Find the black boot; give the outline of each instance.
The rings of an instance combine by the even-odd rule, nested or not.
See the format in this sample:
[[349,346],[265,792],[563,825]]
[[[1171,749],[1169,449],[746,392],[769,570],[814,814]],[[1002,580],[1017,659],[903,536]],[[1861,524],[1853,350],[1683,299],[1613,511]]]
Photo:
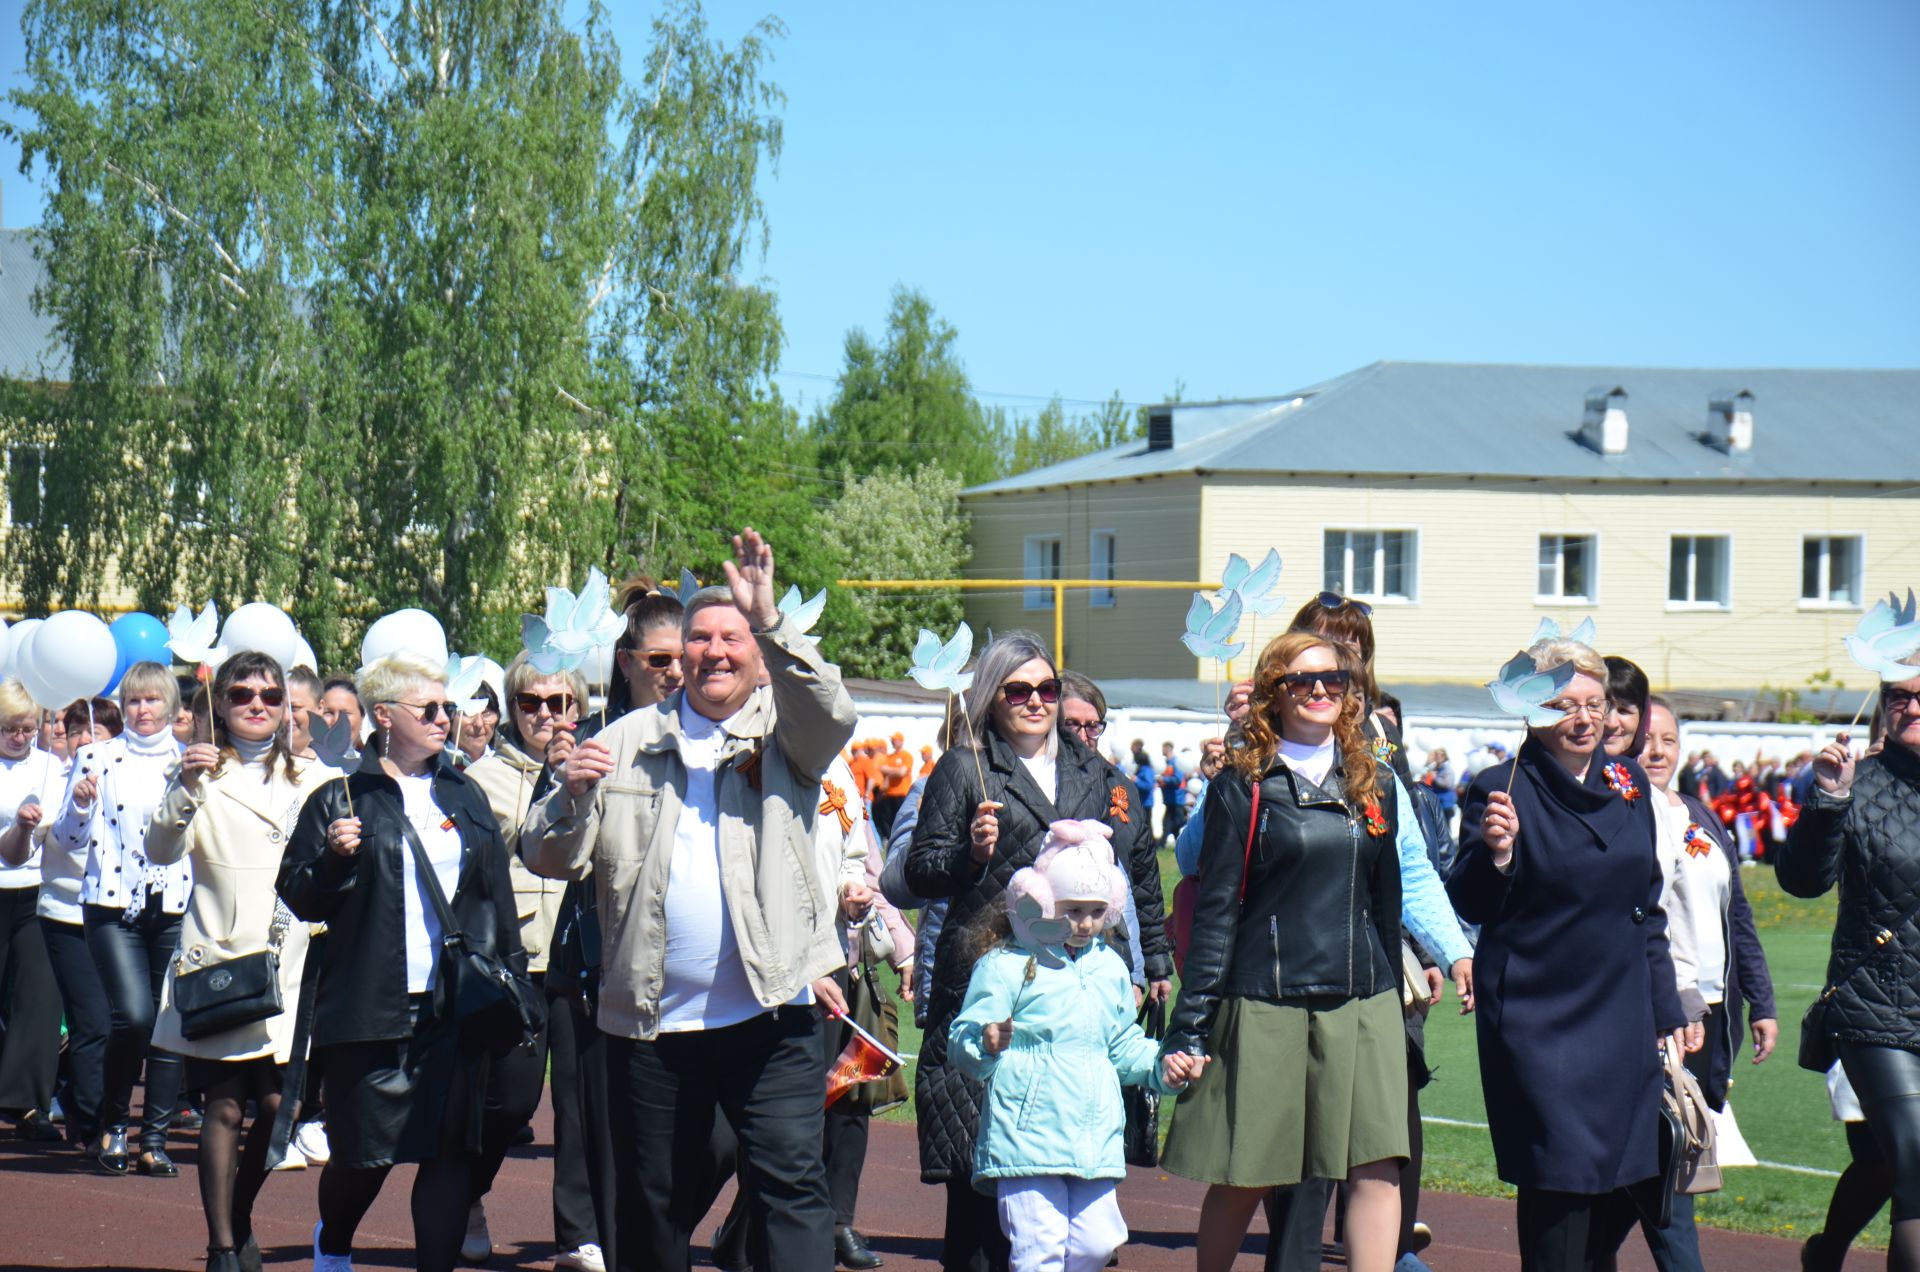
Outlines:
[[835,1252],[839,1267],[861,1271],[883,1267],[884,1260],[870,1250],[863,1235],[849,1225],[835,1229]]
[[231,1247],[225,1248],[208,1247],[207,1255],[206,1272],[242,1272],[242,1265],[237,1251]]

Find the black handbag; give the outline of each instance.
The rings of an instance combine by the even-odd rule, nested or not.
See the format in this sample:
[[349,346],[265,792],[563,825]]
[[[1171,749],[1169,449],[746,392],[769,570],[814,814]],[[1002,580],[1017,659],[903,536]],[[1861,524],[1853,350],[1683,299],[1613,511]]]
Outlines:
[[528,976],[498,957],[474,947],[456,920],[415,828],[402,814],[401,824],[426,890],[436,909],[443,931],[440,998],[448,1015],[458,1024],[463,1041],[503,1056],[521,1046],[530,1045],[547,1024],[544,996]]
[[1840,987],[1863,967],[1869,959],[1893,941],[1896,932],[1920,913],[1920,898],[1895,922],[1877,931],[1871,943],[1832,978],[1803,1014],[1797,1060],[1801,1068],[1825,1074],[1837,1059],[1828,1022],[1829,1003]]
[[279,975],[281,946],[294,917],[276,898],[268,949],[187,972],[176,972],[171,997],[183,1038],[196,1041],[276,1016],[284,1010]]
[[[1126,1117],[1123,1150],[1126,1164],[1152,1168],[1159,1164],[1160,1148],[1159,1124],[1160,1094],[1149,1086],[1134,1085],[1123,1088],[1123,1104]],[[1167,1012],[1164,1002],[1150,1001],[1142,1007],[1138,1019],[1147,1037],[1157,1043],[1165,1040],[1167,1024]]]

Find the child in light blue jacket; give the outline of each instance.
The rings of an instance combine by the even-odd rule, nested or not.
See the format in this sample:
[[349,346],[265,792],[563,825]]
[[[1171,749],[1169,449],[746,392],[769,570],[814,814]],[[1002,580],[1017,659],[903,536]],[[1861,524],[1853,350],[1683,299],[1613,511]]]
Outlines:
[[1016,873],[1007,888],[1005,922],[990,931],[997,943],[975,965],[965,1003],[950,1028],[950,1054],[964,1072],[986,1083],[974,1165],[974,1186],[997,1194],[1001,1224],[1011,1243],[1011,1272],[1098,1272],[1128,1236],[1114,1190],[1125,1174],[1123,1084],[1147,1084],[1165,1094],[1185,1087],[1207,1061],[1181,1052],[1162,1057],[1137,1023],[1131,979],[1124,961],[1097,936],[1120,915],[1129,884],[1115,862],[1108,826],[1095,820],[1054,822],[1035,864]]

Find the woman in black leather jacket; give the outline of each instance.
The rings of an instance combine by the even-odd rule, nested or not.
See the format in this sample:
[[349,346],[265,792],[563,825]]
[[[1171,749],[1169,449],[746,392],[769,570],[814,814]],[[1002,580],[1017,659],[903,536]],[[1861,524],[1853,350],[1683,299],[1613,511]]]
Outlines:
[[1881,688],[1885,749],[1856,763],[1843,736],[1816,756],[1814,790],[1774,861],[1781,886],[1794,896],[1815,897],[1840,884],[1840,901],[1827,977],[1842,974],[1826,1012],[1828,1029],[1873,1134],[1891,1166],[1893,1226],[1887,1266],[1897,1272],[1920,1271],[1920,920],[1911,913],[1920,896],[1920,676]]
[[1265,1191],[1309,1176],[1350,1182],[1345,1238],[1349,1268],[1383,1272],[1395,1263],[1399,1233],[1398,1168],[1409,1152],[1405,1049],[1400,996],[1400,882],[1391,771],[1376,762],[1363,732],[1363,705],[1352,657],[1319,635],[1293,631],[1271,642],[1259,660],[1241,747],[1208,790],[1191,948],[1166,1047],[1207,1053],[1218,1061],[1180,1098],[1165,1156],[1167,1170],[1211,1184],[1201,1214],[1197,1256],[1199,1272],[1228,1269]]
[[442,758],[453,710],[438,668],[398,654],[376,662],[359,676],[358,690],[378,730],[358,772],[320,787],[307,801],[281,863],[277,890],[297,918],[330,926],[317,968],[311,1043],[320,1073],[332,1155],[320,1180],[313,1266],[323,1272],[346,1272],[355,1229],[396,1162],[419,1162],[412,1195],[417,1267],[444,1271],[456,1266],[469,1207],[487,1073],[485,1046],[463,1039],[439,997],[447,982],[440,921],[408,840],[412,827],[469,946],[526,969],[504,842],[482,790]]

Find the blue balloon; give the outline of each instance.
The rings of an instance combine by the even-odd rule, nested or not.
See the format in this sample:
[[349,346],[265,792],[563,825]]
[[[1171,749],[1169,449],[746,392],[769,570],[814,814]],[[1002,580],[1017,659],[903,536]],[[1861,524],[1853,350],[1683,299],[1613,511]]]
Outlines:
[[132,611],[117,618],[109,625],[118,653],[112,680],[101,693],[112,695],[127,669],[137,662],[151,661],[170,666],[173,659],[167,645],[169,637],[165,624],[155,616]]

